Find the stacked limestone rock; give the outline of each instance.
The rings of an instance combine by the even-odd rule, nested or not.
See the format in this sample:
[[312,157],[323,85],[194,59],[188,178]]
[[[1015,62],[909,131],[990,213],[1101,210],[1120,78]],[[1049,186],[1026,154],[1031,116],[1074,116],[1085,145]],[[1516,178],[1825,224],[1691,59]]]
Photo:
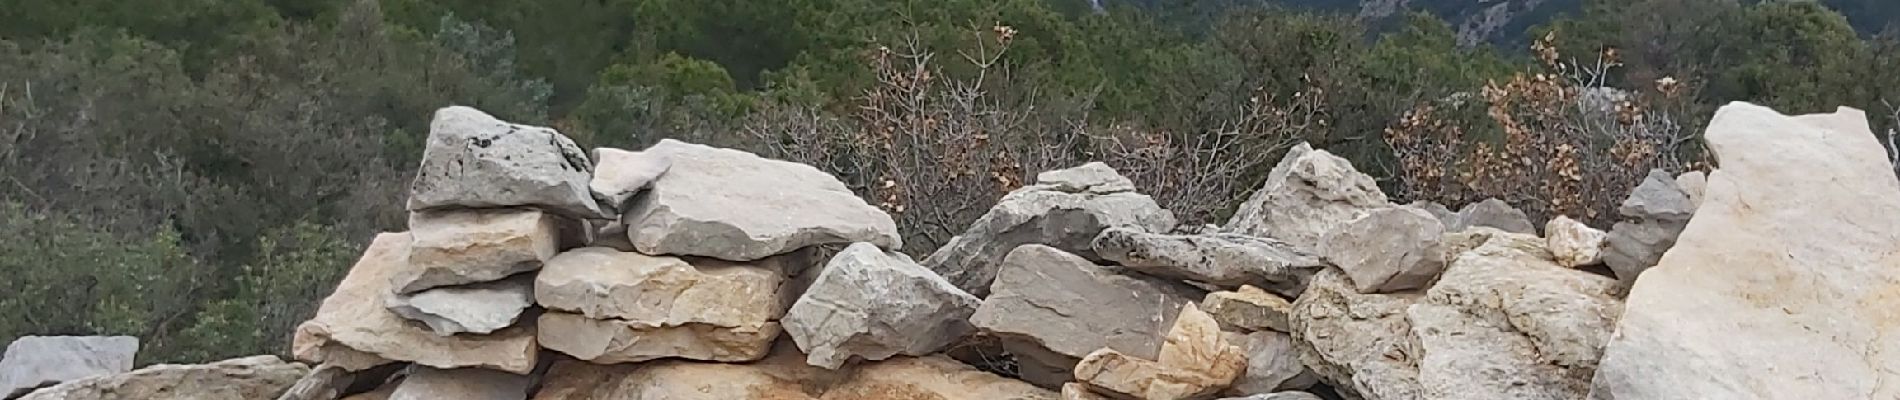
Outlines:
[[382,234],[294,341],[295,353],[315,368],[260,357],[85,377],[27,377],[27,385],[74,379],[27,395],[29,399],[159,398],[327,400],[338,399],[933,399],[1443,399],[1900,398],[1895,289],[1900,287],[1900,187],[1858,111],[1795,118],[1743,103],[1719,111],[1708,138],[1722,169],[1672,178],[1654,173],[1619,210],[1629,219],[1606,232],[1560,216],[1539,227],[1499,200],[1467,204],[1457,212],[1430,203],[1395,204],[1344,159],[1303,145],[1292,149],[1224,227],[1178,227],[1172,214],[1103,163],[1041,173],[1033,184],[1012,191],[963,233],[920,262],[902,254],[892,220],[816,168],[668,140],[642,152],[596,149],[597,167],[552,130],[506,124],[464,107],[440,110],[413,197],[411,232]]

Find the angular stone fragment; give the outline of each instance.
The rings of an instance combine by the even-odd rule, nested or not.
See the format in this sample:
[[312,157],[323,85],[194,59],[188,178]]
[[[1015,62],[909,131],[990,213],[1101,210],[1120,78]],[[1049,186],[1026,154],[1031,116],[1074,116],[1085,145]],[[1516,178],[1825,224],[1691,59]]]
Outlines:
[[1112,396],[1154,400],[1194,399],[1207,397],[1229,386],[1247,367],[1246,355],[1240,349],[1226,342],[1213,319],[1190,304],[1185,306],[1162,346],[1158,360],[1151,361],[1128,356],[1113,349],[1104,348],[1085,356],[1075,368],[1076,380],[1087,386],[1090,391]]
[[425,324],[436,334],[445,336],[463,333],[488,334],[513,325],[525,310],[533,304],[533,274],[522,274],[499,281],[460,286],[438,287],[407,295],[390,294],[386,304],[389,310],[404,318]]
[[708,259],[695,259],[691,262],[674,257],[648,255],[605,248],[582,248],[563,253],[551,260],[535,279],[536,301],[544,307],[600,319],[619,319],[650,326],[673,326],[695,322],[723,327],[756,327],[778,318],[789,304],[781,304],[780,291],[787,273],[806,261],[807,254],[801,252],[747,263],[737,263]]
[[138,338],[129,336],[23,336],[10,343],[0,361],[0,398],[11,398],[35,389],[66,381],[95,376],[123,373],[131,370],[139,347]]
[[710,147],[667,139],[643,152],[643,156],[663,157],[671,160],[671,167],[651,184],[650,189],[635,198],[621,218],[635,247],[647,254],[703,256],[736,261],[755,260],[820,244],[867,242],[889,249],[901,248],[901,240],[891,216],[866,203],[836,178],[808,165],[763,158],[743,151]]
[[1716,112],[1705,137],[1721,168],[1709,173],[1706,191],[1686,229],[1656,267],[1645,272],[1630,291],[1625,310],[1596,370],[1590,398],[1633,400],[1689,398],[1730,399],[1900,399],[1900,311],[1900,257],[1900,185],[1862,111],[1844,108],[1834,113],[1788,117],[1768,108],[1733,102]]
[[1706,190],[1707,182],[1705,173],[1701,171],[1689,171],[1681,174],[1676,177],[1676,182],[1678,186],[1689,199],[1692,207],[1700,204],[1703,195]]
[[592,152],[597,165],[589,187],[595,197],[601,200],[605,207],[615,210],[625,209],[634,196],[645,189],[667,171],[671,165],[671,161],[664,157],[637,152],[611,148],[597,148]]
[[1006,257],[994,285],[994,294],[985,300],[970,321],[985,333],[999,339],[1004,349],[1017,356],[1022,376],[1025,380],[1052,389],[1071,379],[1073,366],[1082,357],[1097,349],[1110,348],[1135,357],[1151,358],[1155,356],[1164,329],[1174,323],[1174,318],[1181,308],[1204,294],[1177,283],[1135,275],[1126,275],[1048,246],[1026,245],[1018,248]]
[[1290,330],[1287,317],[1291,310],[1291,303],[1285,299],[1252,286],[1243,286],[1235,291],[1225,291],[1211,292],[1202,300],[1200,307],[1210,314],[1224,326],[1231,327],[1246,331],[1270,330],[1280,332],[1286,332]]
[[1321,255],[1346,273],[1360,293],[1389,292],[1426,287],[1443,269],[1446,261],[1445,247],[1442,242],[1445,230],[1438,220],[1424,211],[1402,207],[1391,207],[1370,212],[1362,217],[1340,225],[1323,237],[1319,250]]
[[1060,389],[1061,400],[1111,400],[1109,397],[1089,391],[1086,384],[1070,382],[1062,385]]
[[882,360],[898,354],[923,356],[940,350],[974,329],[968,321],[981,300],[957,288],[901,253],[887,252],[867,243],[856,243],[837,253],[781,321],[791,338],[809,355],[808,363],[835,370],[853,357],[869,360]]
[[1485,200],[1467,205],[1458,212],[1458,223],[1448,227],[1447,232],[1459,232],[1478,227],[1489,227],[1513,233],[1536,234],[1536,228],[1525,213],[1496,198],[1487,198]]
[[1619,285],[1611,278],[1559,266],[1544,248],[1544,241],[1536,236],[1495,232],[1482,245],[1458,255],[1438,283],[1427,292],[1427,302],[1408,309],[1412,335],[1418,342],[1418,370],[1423,399],[1582,399],[1596,362],[1623,305],[1617,298]]
[[1565,216],[1558,216],[1547,223],[1545,230],[1547,246],[1559,265],[1572,268],[1594,264],[1601,261],[1603,248],[1607,245],[1608,234]]
[[397,293],[412,293],[429,288],[494,281],[523,272],[535,270],[560,250],[562,220],[557,216],[530,209],[495,209],[491,210],[467,210],[427,211],[412,213],[409,222],[413,239],[404,263],[392,278]]
[[1304,389],[1317,383],[1317,376],[1299,361],[1299,352],[1292,338],[1287,333],[1264,331],[1247,334],[1223,333],[1229,342],[1241,347],[1248,360],[1246,369],[1224,393],[1231,395],[1239,395],[1251,393],[1265,393],[1282,390]]
[[29,393],[19,400],[112,400],[127,399],[150,400],[273,400],[310,370],[304,365],[286,362],[274,356],[254,356],[198,365],[178,365],[162,364],[120,374],[95,376],[66,382]]
[[1420,294],[1360,294],[1342,272],[1330,268],[1317,275],[1305,294],[1293,302],[1292,334],[1301,351],[1301,360],[1325,382],[1345,393],[1350,393],[1367,400],[1402,399],[1420,399],[1417,364],[1419,351],[1410,333],[1411,327],[1406,317],[1407,310],[1422,299]]
[[402,381],[390,395],[389,400],[525,400],[533,382],[532,377],[492,370],[475,368],[449,369],[439,369],[424,367],[418,367],[411,370],[409,376]]
[[1055,400],[1057,394],[1020,381],[981,371],[942,356],[918,357],[900,357],[867,364],[843,378],[843,383],[824,391],[821,400]]
[[408,208],[413,211],[442,208],[483,208],[530,206],[560,213],[575,218],[605,219],[612,217],[597,204],[588,187],[593,168],[587,157],[571,139],[549,128],[511,124],[470,107],[454,106],[437,110],[430,125],[430,133],[416,177],[412,183]]
[[488,335],[459,335],[448,337],[436,335],[420,324],[414,324],[389,311],[386,301],[392,289],[390,277],[403,267],[404,255],[410,253],[410,235],[406,233],[386,233],[378,235],[333,293],[323,301],[312,319],[299,325],[293,339],[293,353],[298,359],[315,363],[328,363],[353,371],[361,370],[396,361],[407,361],[440,368],[481,367],[525,374],[535,366],[537,351],[532,326],[517,326],[503,329]]
[[1313,150],[1309,144],[1303,143],[1291,149],[1271,171],[1267,179],[1235,213],[1225,226],[1227,232],[1277,239],[1304,249],[1316,249],[1323,234],[1374,209],[1390,206],[1389,201],[1371,177],[1355,170],[1349,162],[1324,150]]
[[1696,207],[1689,197],[1665,171],[1653,169],[1617,210],[1627,219],[1614,225],[1610,231],[1603,260],[1625,284],[1633,282],[1643,271],[1656,264],[1675,243],[1677,238],[1685,228]]
[[1104,260],[1093,251],[1092,243],[1103,230],[1112,227],[1127,227],[1144,232],[1166,232],[1176,225],[1175,216],[1146,195],[1134,192],[1129,181],[1104,164],[1092,163],[1083,166],[1039,174],[1038,183],[1012,190],[967,229],[923,260],[922,264],[968,293],[986,298],[1004,257],[1019,246],[1029,244],[1047,245],[1091,260]]
[[773,341],[782,330],[777,322],[764,322],[755,326],[726,327],[705,323],[686,323],[661,326],[618,319],[595,319],[571,313],[550,311],[539,316],[539,342],[545,348],[595,363],[629,363],[665,358],[675,358],[728,362],[754,361],[767,354]]
[[1255,285],[1295,298],[1313,274],[1325,266],[1318,257],[1280,241],[1237,234],[1173,235],[1149,233],[1135,228],[1116,227],[1103,230],[1091,245],[1099,256],[1131,270],[1161,277],[1190,280],[1225,287]]

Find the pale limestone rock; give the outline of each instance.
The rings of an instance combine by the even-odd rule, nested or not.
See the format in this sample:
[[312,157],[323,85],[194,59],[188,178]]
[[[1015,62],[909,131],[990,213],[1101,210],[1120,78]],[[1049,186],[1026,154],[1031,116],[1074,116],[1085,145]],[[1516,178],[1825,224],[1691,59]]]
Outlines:
[[538,269],[560,250],[563,220],[554,215],[530,209],[494,209],[490,210],[457,210],[416,212],[411,214],[409,222],[413,239],[405,260],[391,278],[396,293],[412,293],[430,288],[501,280],[509,276]]
[[1545,230],[1547,246],[1559,265],[1572,268],[1595,264],[1601,261],[1603,249],[1607,246],[1608,233],[1590,227],[1582,223],[1564,216],[1558,216],[1547,223]]
[[1153,358],[1160,345],[1162,334],[1182,307],[1205,294],[1172,282],[1136,275],[1121,274],[1112,269],[1048,246],[1026,245],[1017,248],[1006,257],[995,281],[993,294],[981,304],[970,321],[985,334],[997,338],[1004,349],[1017,356],[1023,380],[1053,389],[1071,378],[1073,367],[1080,358],[1098,349],[1109,348],[1137,357]]
[[1089,391],[1086,385],[1074,382],[1069,382],[1062,385],[1060,389],[1060,395],[1062,400],[1113,400],[1106,396]]
[[410,253],[410,235],[406,233],[386,233],[378,235],[333,293],[322,302],[313,318],[298,326],[293,339],[292,352],[298,359],[314,363],[329,363],[352,371],[361,370],[396,361],[407,361],[440,368],[481,367],[526,374],[536,364],[537,348],[532,327],[516,326],[487,335],[460,335],[449,337],[436,335],[423,326],[409,322],[387,309],[387,294],[392,292],[391,276],[404,267],[404,255]]
[[534,380],[529,376],[479,368],[443,369],[416,367],[394,390],[387,399],[394,400],[525,400]]
[[1311,393],[1295,391],[1282,392],[1262,394],[1258,394],[1242,397],[1231,397],[1220,400],[1322,400],[1322,398]]
[[412,184],[407,208],[412,211],[443,208],[484,208],[531,206],[582,219],[604,219],[612,217],[593,199],[588,186],[594,166],[572,140],[552,129],[507,123],[471,107],[453,106],[437,110],[431,122],[429,136],[416,177]]
[[95,376],[116,374],[130,371],[134,365],[134,358],[139,348],[139,339],[129,336],[22,336],[9,344],[0,360],[0,398],[11,398],[35,389],[66,381]]
[[1319,250],[1323,258],[1337,266],[1350,277],[1356,289],[1363,293],[1389,292],[1426,287],[1443,269],[1447,258],[1443,241],[1445,230],[1439,221],[1426,212],[1405,207],[1391,207],[1372,211],[1359,218],[1342,224],[1322,237]]
[[1457,256],[1438,283],[1427,292],[1427,302],[1408,309],[1412,335],[1418,342],[1418,377],[1424,399],[1581,399],[1602,348],[1622,308],[1615,279],[1559,266],[1537,236],[1495,232],[1482,244]]
[[1288,315],[1291,311],[1291,303],[1285,299],[1252,286],[1243,286],[1235,291],[1221,291],[1209,293],[1200,303],[1201,307],[1223,325],[1246,331],[1270,330],[1280,332],[1289,332]]
[[898,354],[920,356],[936,352],[974,330],[968,321],[981,300],[959,289],[901,253],[883,251],[870,243],[856,243],[835,255],[781,321],[790,337],[809,355],[808,363],[830,369],[837,369],[850,359],[881,360]]
[[606,207],[613,210],[624,210],[634,196],[647,188],[670,168],[672,162],[665,157],[613,148],[597,148],[592,152],[597,167],[588,186],[594,196]]
[[694,323],[723,327],[756,327],[777,319],[790,304],[780,304],[780,291],[787,273],[807,259],[803,252],[746,263],[735,263],[709,259],[696,259],[691,262],[674,257],[654,256],[605,248],[582,248],[563,253],[553,258],[535,278],[535,297],[538,304],[549,309],[573,313],[599,319],[617,319],[650,326],[672,326]]
[[1709,174],[1706,190],[1692,220],[1657,267],[1645,272],[1630,291],[1624,312],[1597,368],[1590,398],[1630,400],[1693,398],[1726,399],[1900,399],[1900,295],[1900,192],[1900,186],[1862,111],[1844,108],[1834,113],[1788,117],[1768,108],[1733,102],[1717,112],[1705,136],[1721,167]]
[[1271,171],[1267,179],[1235,213],[1224,228],[1226,232],[1277,239],[1304,249],[1316,249],[1322,235],[1373,210],[1390,206],[1389,201],[1371,177],[1355,170],[1349,162],[1324,150],[1313,150],[1309,144],[1302,143],[1290,150]]
[[1099,256],[1131,270],[1160,277],[1189,280],[1224,287],[1256,285],[1290,297],[1296,297],[1313,274],[1325,266],[1318,257],[1286,243],[1270,239],[1227,233],[1192,235],[1176,235],[1149,233],[1143,230],[1125,227],[1104,229],[1091,246]]
[[732,362],[752,361],[764,356],[781,330],[778,322],[764,322],[750,326],[728,327],[698,322],[660,326],[618,319],[596,319],[564,312],[549,311],[539,317],[540,346],[581,359],[597,363],[631,363],[673,357],[697,360]]
[[1057,394],[1024,382],[987,373],[942,356],[916,357],[900,357],[864,365],[846,377],[840,385],[825,390],[821,400],[1056,400]]
[[302,364],[288,363],[274,356],[254,356],[198,365],[156,365],[120,374],[95,376],[66,382],[29,393],[18,400],[117,400],[121,399],[156,400],[272,400],[300,379],[310,369]]
[[533,275],[522,274],[499,281],[460,286],[437,287],[406,295],[390,294],[385,303],[389,310],[406,319],[423,323],[438,335],[446,336],[463,333],[488,334],[513,325],[523,312],[533,304]]
[[1365,400],[1420,399],[1417,364],[1420,351],[1411,336],[1411,326],[1406,317],[1407,310],[1423,297],[1415,293],[1381,294],[1360,294],[1342,272],[1330,268],[1317,275],[1305,294],[1294,301],[1290,321],[1293,329],[1291,333],[1301,350],[1301,360],[1325,382],[1345,393],[1352,393]]
[[1150,400],[1167,400],[1205,398],[1227,387],[1246,370],[1248,361],[1241,349],[1228,343],[1222,336],[1214,319],[1189,303],[1183,308],[1160,350],[1158,360],[1152,361],[1132,357],[1110,348],[1105,348],[1089,354],[1075,367],[1075,378],[1091,391],[1117,397],[1129,397]]
[[867,242],[889,249],[901,248],[901,239],[891,216],[863,201],[834,176],[807,165],[764,158],[738,150],[716,148],[667,139],[644,151],[643,155],[671,159],[671,167],[628,205],[621,220],[628,228],[630,240],[642,253],[709,257],[737,261],[755,260],[815,245],[860,242]]
[[1701,171],[1689,171],[1681,174],[1676,177],[1676,182],[1678,186],[1689,199],[1692,207],[1700,204],[1707,185],[1707,181],[1706,174]]
[[987,297],[1003,260],[1013,249],[1026,244],[1046,245],[1095,261],[1104,260],[1093,250],[1092,243],[1103,230],[1112,227],[1126,227],[1147,232],[1166,232],[1174,227],[1176,220],[1173,213],[1161,207],[1149,196],[1135,192],[1126,178],[1100,163],[1092,163],[1080,167],[1041,173],[1037,183],[1011,191],[966,230],[920,262],[963,290],[979,297]]

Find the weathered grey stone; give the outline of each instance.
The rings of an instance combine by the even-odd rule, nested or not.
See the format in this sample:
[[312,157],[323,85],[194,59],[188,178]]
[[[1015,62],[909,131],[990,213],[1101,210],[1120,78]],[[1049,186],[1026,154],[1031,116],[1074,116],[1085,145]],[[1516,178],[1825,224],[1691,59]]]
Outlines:
[[410,253],[410,235],[406,233],[385,233],[377,236],[336,289],[319,307],[314,317],[298,326],[293,339],[292,352],[298,359],[314,363],[328,363],[353,371],[358,371],[397,361],[407,361],[440,368],[482,367],[526,374],[535,365],[538,352],[533,327],[520,325],[500,330],[488,335],[470,335],[440,336],[389,311],[386,301],[393,288],[391,276],[402,267],[404,256]]
[[1559,265],[1572,268],[1595,264],[1601,261],[1603,249],[1607,246],[1608,233],[1590,227],[1582,223],[1564,216],[1559,216],[1546,223],[1546,244]]
[[638,251],[629,239],[626,226],[617,221],[610,221],[597,228],[591,239],[584,247],[605,247],[627,252],[633,252]]
[[1317,376],[1300,362],[1298,349],[1290,335],[1280,332],[1262,331],[1246,334],[1224,333],[1230,343],[1237,344],[1247,356],[1248,363],[1244,374],[1240,375],[1224,393],[1231,396],[1308,388],[1317,382]]
[[1295,298],[1313,274],[1325,266],[1318,257],[1280,241],[1237,234],[1175,235],[1150,233],[1137,228],[1114,227],[1103,230],[1091,245],[1099,256],[1131,270],[1162,277],[1189,280],[1230,288],[1245,285],[1253,285]]
[[1322,398],[1311,393],[1295,391],[1282,392],[1262,394],[1258,394],[1242,397],[1231,397],[1220,400],[1322,400]]
[[425,367],[416,367],[411,369],[409,376],[402,381],[390,395],[389,400],[523,400],[527,398],[533,381],[530,376],[478,368],[440,369]]
[[560,250],[562,219],[554,215],[531,209],[493,209],[489,210],[459,210],[412,212],[409,222],[413,239],[405,259],[392,278],[396,293],[412,293],[430,288],[494,281],[524,272],[535,270]]
[[533,305],[533,274],[522,274],[499,281],[460,286],[438,287],[411,294],[390,294],[385,305],[398,316],[425,324],[436,334],[445,336],[463,333],[488,334],[513,325],[525,310]]
[[1496,198],[1488,198],[1480,202],[1469,204],[1458,211],[1456,224],[1447,227],[1447,232],[1461,232],[1477,227],[1490,227],[1509,232],[1527,234],[1537,234],[1536,228],[1525,213]]
[[274,356],[254,356],[199,365],[156,365],[125,373],[95,376],[66,382],[29,393],[19,400],[111,400],[128,399],[151,400],[273,400],[308,372],[309,368],[301,364],[287,363]]
[[1313,150],[1309,144],[1302,143],[1289,151],[1270,173],[1266,181],[1234,214],[1224,228],[1228,232],[1277,239],[1304,249],[1316,249],[1322,235],[1375,209],[1390,206],[1389,201],[1371,177],[1355,170],[1348,161],[1323,150]]
[[970,321],[984,333],[998,338],[1003,348],[1017,356],[1023,379],[1052,389],[1071,378],[1074,365],[1082,357],[1098,349],[1110,348],[1135,357],[1154,359],[1165,327],[1171,326],[1182,306],[1204,295],[1179,284],[1158,279],[1120,274],[1075,255],[1043,245],[1024,245],[1011,252],[1004,260],[993,287],[993,294],[983,302]]
[[664,358],[676,358],[728,362],[740,362],[756,360],[766,355],[781,330],[778,322],[772,321],[749,326],[728,327],[698,322],[660,325],[617,319],[596,319],[564,312],[548,311],[538,318],[540,346],[587,361],[604,364],[640,362]]
[[781,316],[788,304],[781,304],[780,291],[788,271],[805,262],[808,253],[799,252],[747,263],[736,263],[711,259],[694,259],[690,262],[675,257],[653,256],[605,248],[591,247],[569,251],[556,256],[535,278],[535,299],[544,307],[599,319],[618,319],[651,326],[673,326],[696,323],[720,327],[758,327]]
[[1027,244],[1043,244],[1096,261],[1102,260],[1092,248],[1092,242],[1106,228],[1122,226],[1149,232],[1165,232],[1174,227],[1176,220],[1171,212],[1161,207],[1149,196],[1134,192],[1127,180],[1102,164],[1094,163],[1079,167],[1042,173],[1037,183],[1011,191],[961,234],[953,238],[921,263],[968,293],[986,298],[1004,257],[1016,247]]
[[901,248],[901,240],[891,216],[863,201],[836,178],[808,165],[763,158],[743,151],[711,147],[666,139],[642,153],[671,160],[671,168],[652,183],[650,189],[636,197],[621,218],[635,247],[647,254],[702,256],[737,261],[755,260],[819,244],[867,242],[889,249]]
[[1631,290],[1627,306],[1596,372],[1590,398],[1629,400],[1692,398],[1729,399],[1900,399],[1900,295],[1900,257],[1900,186],[1862,111],[1846,108],[1830,114],[1787,117],[1765,107],[1733,102],[1717,112],[1705,136],[1721,167],[1708,175],[1708,186],[1692,220],[1658,266],[1644,273]]
[[1696,209],[1686,193],[1676,186],[1675,179],[1660,169],[1652,170],[1617,210],[1627,219],[1614,225],[1610,231],[1603,260],[1626,284],[1634,281],[1643,271],[1656,264],[1674,244]]
[[1075,368],[1075,378],[1090,391],[1115,397],[1158,400],[1196,399],[1209,397],[1226,388],[1248,368],[1247,356],[1242,349],[1227,342],[1214,319],[1189,303],[1180,312],[1174,326],[1170,329],[1155,361],[1132,357],[1110,348],[1103,348],[1084,357]]
[[1427,301],[1408,310],[1412,336],[1417,339],[1419,380],[1422,399],[1578,399],[1584,396],[1592,371],[1623,305],[1617,298],[1619,285],[1613,279],[1558,265],[1537,236],[1493,231],[1480,246],[1457,256],[1436,285],[1427,292]]
[[1443,242],[1444,228],[1438,220],[1426,212],[1405,207],[1390,207],[1369,212],[1360,218],[1341,224],[1323,237],[1318,251],[1324,258],[1344,271],[1360,293],[1388,292],[1426,287],[1443,269],[1447,258]]
[[95,376],[123,373],[131,370],[139,347],[138,338],[129,336],[22,336],[9,344],[0,360],[0,399],[15,397],[31,390],[66,381]]
[[974,330],[968,321],[981,300],[957,288],[901,253],[884,251],[869,243],[856,243],[835,255],[781,321],[788,334],[808,356],[808,364],[836,370],[850,359],[881,360],[896,355],[924,356],[939,350]]
[[1210,314],[1225,327],[1230,327],[1248,332],[1266,330],[1281,332],[1289,332],[1288,314],[1292,311],[1290,302],[1278,296],[1251,286],[1243,286],[1235,291],[1219,291],[1209,293],[1200,304],[1201,308]]
[[1291,333],[1300,349],[1302,363],[1312,369],[1322,380],[1340,391],[1366,400],[1421,399],[1417,365],[1419,350],[1411,335],[1411,326],[1406,317],[1407,310],[1422,299],[1422,295],[1411,293],[1389,294],[1362,294],[1353,288],[1351,281],[1339,269],[1329,268],[1317,275],[1305,294],[1294,301]]
[[672,162],[665,157],[613,148],[596,148],[592,153],[597,166],[589,186],[594,196],[599,199],[605,207],[615,210],[625,209],[634,196],[644,190],[670,168]]
[[481,208],[531,206],[578,218],[606,219],[612,217],[597,204],[588,187],[594,166],[572,140],[552,129],[507,123],[471,107],[453,106],[437,110],[430,125],[430,133],[416,177],[412,183],[408,207],[411,211],[440,208]]

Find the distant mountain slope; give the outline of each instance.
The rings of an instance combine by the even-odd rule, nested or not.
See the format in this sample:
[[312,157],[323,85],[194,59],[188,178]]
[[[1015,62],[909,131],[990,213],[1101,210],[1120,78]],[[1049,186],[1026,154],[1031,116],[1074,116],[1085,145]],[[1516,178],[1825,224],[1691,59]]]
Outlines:
[[[1244,6],[1277,5],[1304,9],[1342,12],[1356,15],[1375,27],[1386,26],[1396,21],[1408,10],[1424,10],[1444,19],[1456,26],[1461,44],[1492,43],[1511,46],[1524,45],[1524,32],[1559,15],[1580,11],[1586,0],[1064,0],[1085,2],[1095,7],[1112,7],[1118,5],[1129,5],[1149,9],[1165,8],[1176,11],[1186,9],[1192,14],[1213,15],[1226,8]],[[1841,12],[1863,33],[1873,33],[1900,22],[1900,0],[1820,0],[1824,4]]]

